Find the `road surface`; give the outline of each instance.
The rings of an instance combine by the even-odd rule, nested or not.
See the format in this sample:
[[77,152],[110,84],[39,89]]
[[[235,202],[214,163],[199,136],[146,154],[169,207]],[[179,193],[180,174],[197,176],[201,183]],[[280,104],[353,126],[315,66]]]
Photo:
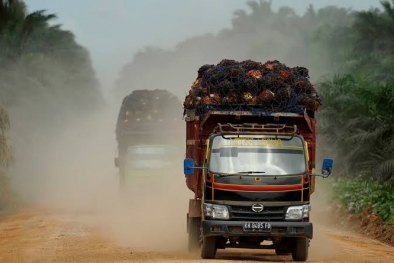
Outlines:
[[[146,234],[153,240],[140,243],[137,238],[143,238],[140,230],[138,237],[127,244],[127,239],[122,240],[121,235],[109,235],[110,232],[116,232],[115,225],[119,226],[119,232],[121,234],[122,222],[118,221],[111,226],[103,224],[108,218],[99,219],[101,215],[92,213],[52,212],[45,210],[40,210],[27,213],[19,213],[14,215],[4,216],[0,219],[0,262],[30,262],[34,263],[61,262],[203,262],[199,257],[186,254],[185,238],[173,246],[168,246],[172,239],[171,235],[159,234],[155,240],[153,233]],[[323,225],[315,226],[317,232],[311,244],[309,262],[342,262],[347,263],[358,262],[394,262],[394,249],[379,242],[361,237],[355,234],[328,228]],[[292,262],[290,256],[279,257],[268,251],[232,250],[218,251],[218,259],[210,261],[215,263],[228,262]],[[138,244],[145,244],[139,248]],[[158,247],[162,244],[162,250]],[[150,250],[148,244],[152,245]]]

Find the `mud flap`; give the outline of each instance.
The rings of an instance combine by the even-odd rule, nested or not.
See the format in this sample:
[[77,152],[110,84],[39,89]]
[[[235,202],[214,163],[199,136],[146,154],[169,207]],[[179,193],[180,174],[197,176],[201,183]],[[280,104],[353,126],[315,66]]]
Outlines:
[[188,218],[201,217],[201,200],[199,200],[189,199],[189,207]]

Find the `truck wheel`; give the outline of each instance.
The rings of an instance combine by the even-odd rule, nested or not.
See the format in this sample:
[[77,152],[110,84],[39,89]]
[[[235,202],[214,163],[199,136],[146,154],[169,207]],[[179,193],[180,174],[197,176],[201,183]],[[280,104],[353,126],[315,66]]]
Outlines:
[[207,236],[209,237],[204,237],[202,238],[201,253],[201,258],[206,259],[214,259],[216,255],[217,250],[216,241],[216,237],[214,236]]
[[201,218],[197,217],[193,217],[188,219],[189,220],[188,225],[188,251],[191,253],[195,252],[198,250],[199,246],[200,232]]
[[292,257],[294,261],[306,261],[308,258],[309,240],[310,239],[304,238],[296,238],[294,241],[294,245],[292,249]]
[[286,249],[275,249],[276,256],[277,255],[288,255],[291,253]]

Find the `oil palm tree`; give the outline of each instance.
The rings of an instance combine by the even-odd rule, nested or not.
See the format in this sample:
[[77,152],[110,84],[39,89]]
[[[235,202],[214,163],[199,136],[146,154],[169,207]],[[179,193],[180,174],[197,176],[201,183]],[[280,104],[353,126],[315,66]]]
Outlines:
[[384,182],[393,180],[394,174],[394,82],[380,83],[373,81],[366,77],[357,77],[348,74],[340,76],[336,76],[330,80],[326,80],[320,83],[319,88],[320,93],[324,100],[325,104],[320,113],[320,129],[321,135],[331,142],[334,150],[341,163],[342,176],[348,176],[363,175]]
[[13,159],[12,154],[7,142],[6,134],[5,134],[10,127],[10,123],[8,114],[4,108],[0,105],[0,166],[1,170],[8,167],[12,161]]
[[361,52],[371,52],[369,51],[380,52],[392,55],[394,54],[394,47],[393,43],[394,37],[394,0],[389,1],[381,1],[383,12],[376,8],[368,11],[362,11],[357,14],[357,18],[353,26],[354,30],[356,49]]
[[21,99],[24,100],[28,94],[33,94],[37,98],[42,97],[41,105],[52,104],[60,106],[64,105],[66,113],[70,108],[82,111],[92,109],[104,103],[94,71],[87,50],[77,43],[72,32],[61,29],[61,25],[53,25],[52,21],[57,17],[53,14],[47,14],[45,10],[40,10],[29,13],[23,1],[19,0],[0,0],[0,78],[5,81],[0,82],[0,100],[7,108]]
[[272,18],[273,12],[271,7],[272,3],[272,0],[267,1],[263,0],[257,1],[247,1],[247,5],[251,11],[251,14],[247,14],[245,10],[241,9],[234,12],[235,17],[232,20],[233,28],[241,33],[245,31],[249,31],[262,26],[267,27],[266,22]]

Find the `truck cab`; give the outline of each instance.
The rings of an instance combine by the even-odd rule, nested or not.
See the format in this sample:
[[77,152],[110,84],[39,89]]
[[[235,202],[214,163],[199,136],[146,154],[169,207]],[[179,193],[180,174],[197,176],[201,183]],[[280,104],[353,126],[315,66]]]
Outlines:
[[[310,197],[314,189],[314,173],[315,134],[314,123],[305,115],[283,113],[281,122],[278,115],[255,118],[251,113],[235,116],[230,112],[213,112],[202,120],[190,118],[189,122],[198,126],[200,130],[189,130],[187,138],[203,139],[199,148],[187,147],[187,157],[184,161],[184,171],[189,187],[195,191],[195,199],[189,201],[188,223],[189,249],[193,251],[200,246],[202,258],[214,258],[218,249],[233,248],[274,249],[277,255],[291,254],[295,261],[305,261],[308,257],[309,242],[313,237],[313,226],[309,216],[311,209]],[[325,158],[321,177],[328,177],[331,173],[333,161]],[[229,121],[221,125],[220,120]],[[272,244],[261,244],[267,240]],[[241,119],[248,121],[243,123]]]

